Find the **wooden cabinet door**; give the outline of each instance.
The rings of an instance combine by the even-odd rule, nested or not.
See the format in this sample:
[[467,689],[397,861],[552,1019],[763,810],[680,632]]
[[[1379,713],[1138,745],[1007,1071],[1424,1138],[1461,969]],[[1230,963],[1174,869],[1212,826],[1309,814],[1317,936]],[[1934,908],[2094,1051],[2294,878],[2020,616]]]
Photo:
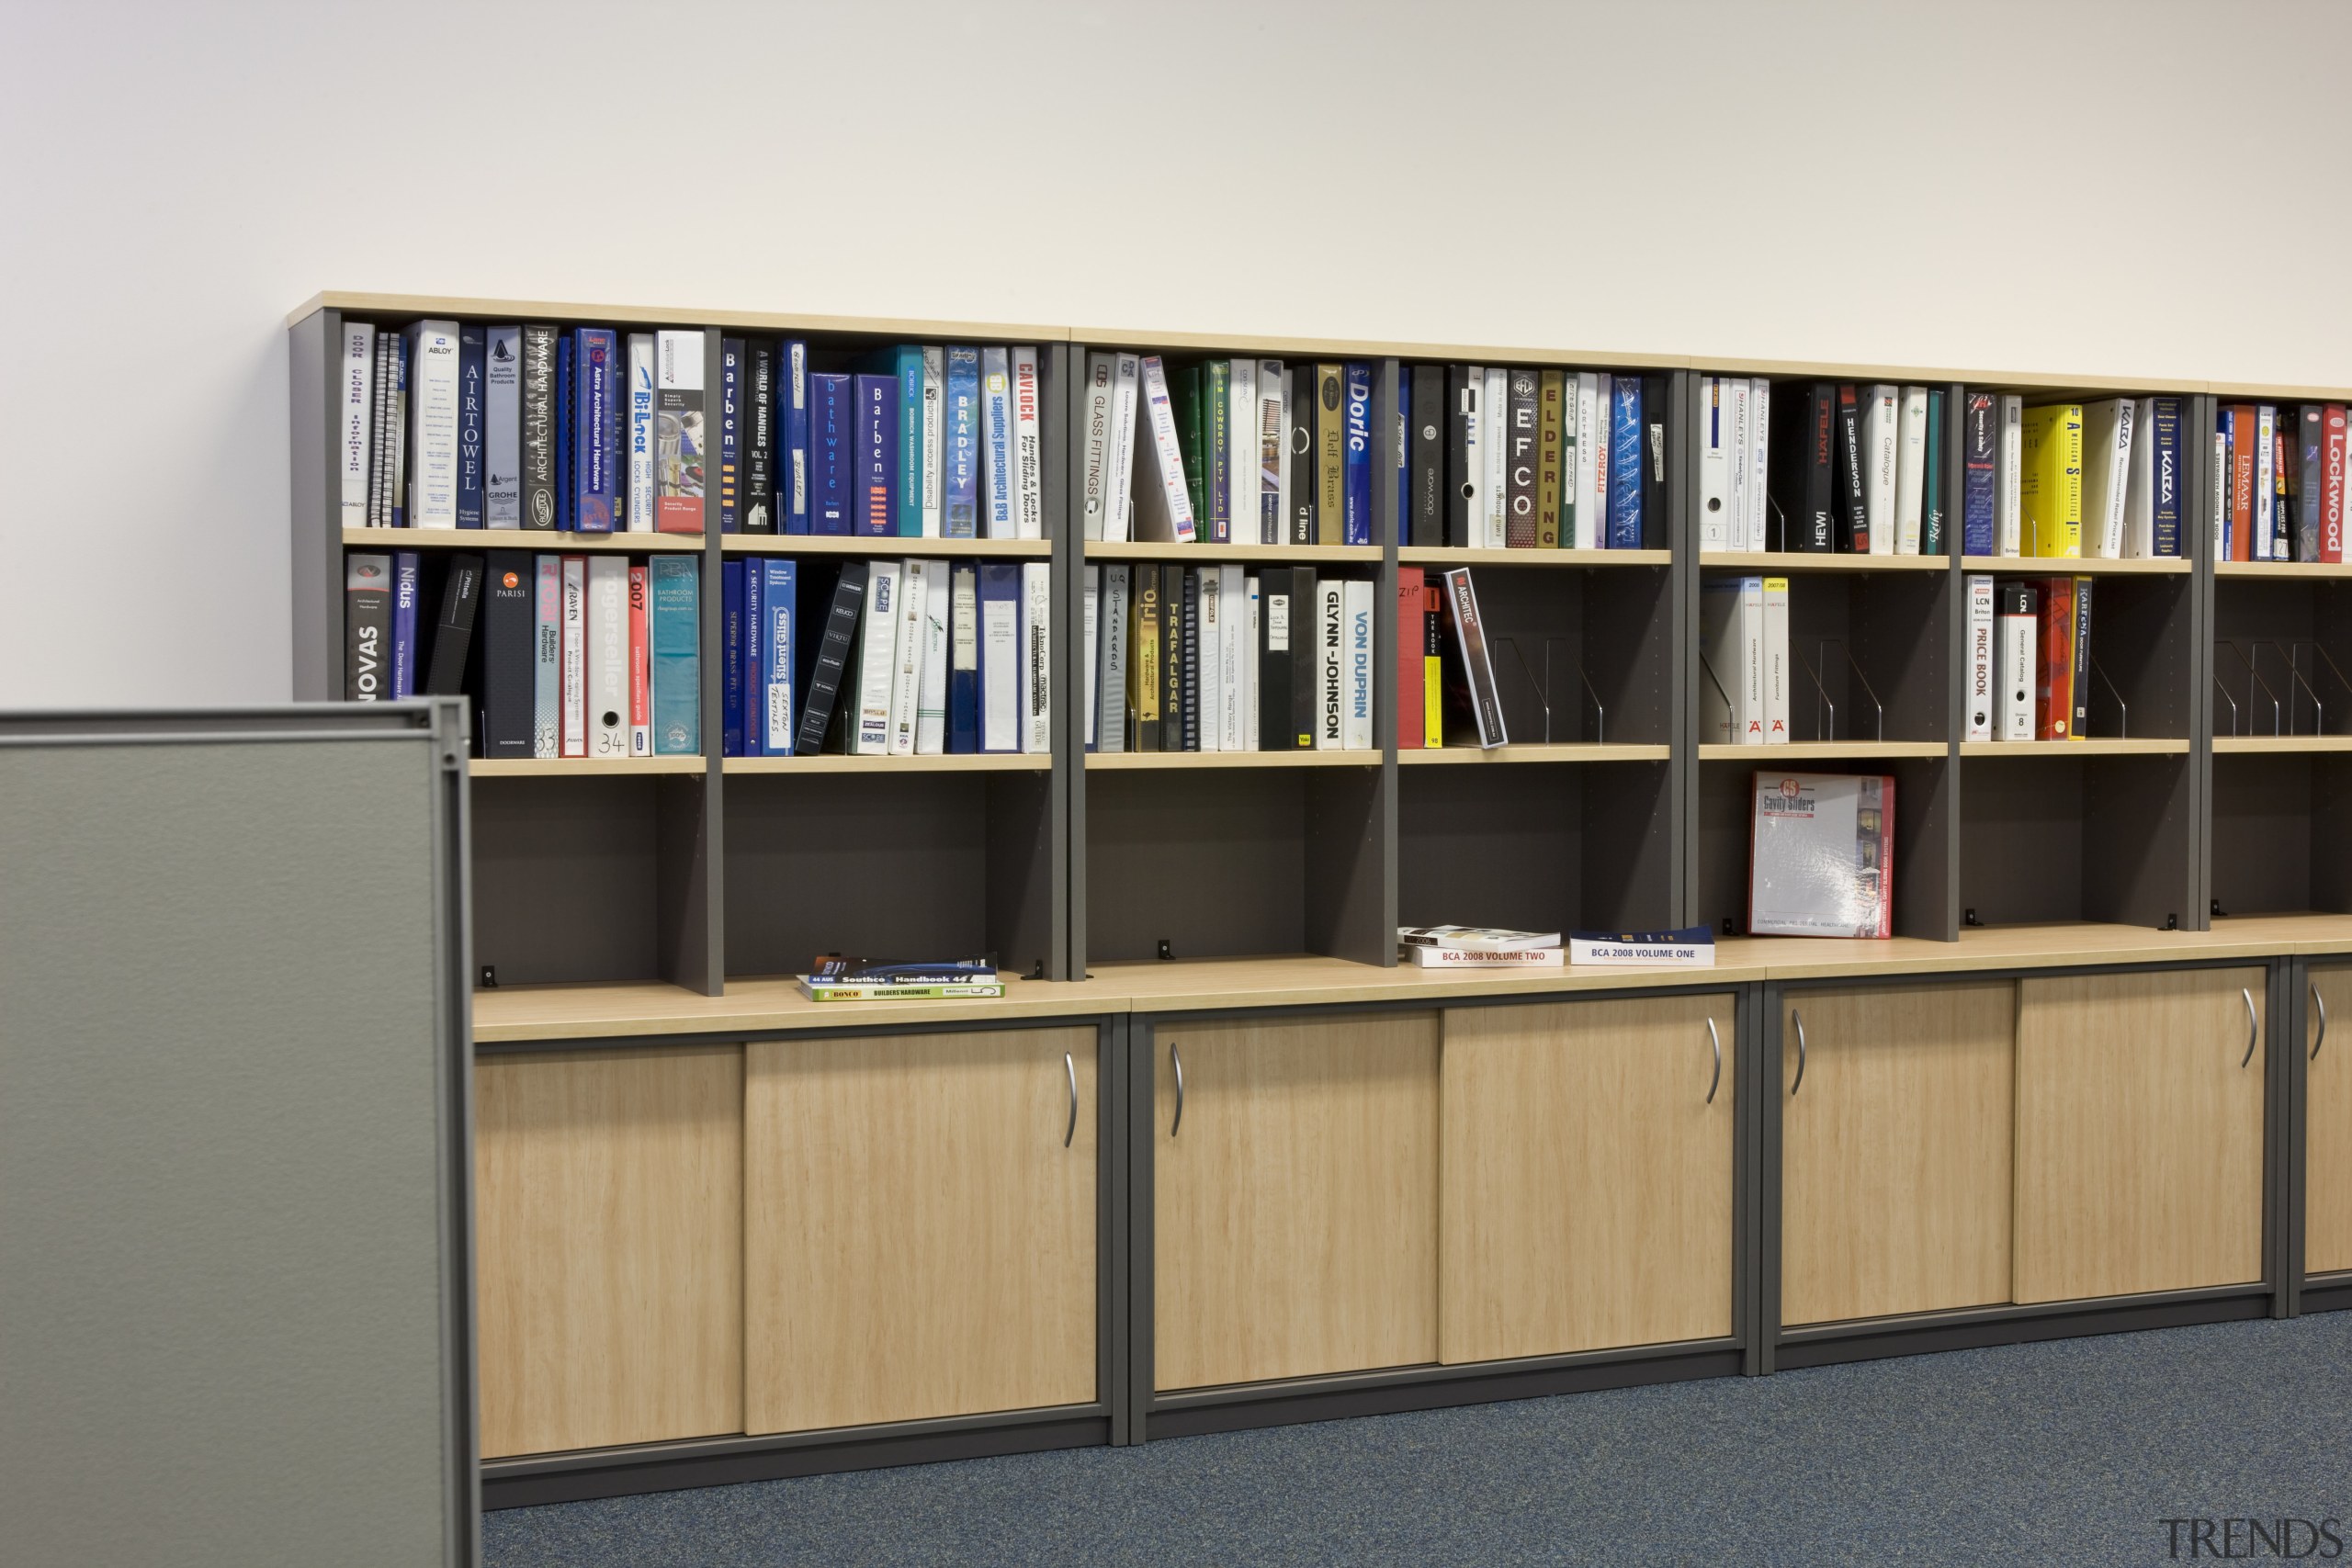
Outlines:
[[2263,1275],[2264,1049],[2260,1035],[2266,972],[2249,968],[2035,978],[2021,980],[2018,1048],[2016,1258],[2017,1301],[2031,1303],[2259,1280]]
[[[1781,1019],[1781,1316],[1785,1325],[1850,1320],[2003,1303],[2011,1299],[2012,1145],[2015,992],[2008,982],[1802,991],[1785,1000]],[[1804,1036],[1802,1083],[1798,1083],[1800,1020]]]
[[1715,1337],[1732,1333],[1736,1010],[1730,995],[1448,1009],[1442,1047],[1440,1359],[1453,1363]]
[[[746,1047],[744,1224],[745,1410],[748,1432],[791,1431],[1092,1402],[1097,1396],[1097,1030],[1087,1027],[754,1043]],[[1069,1143],[1072,1083],[1078,1110]]]
[[742,1428],[742,1049],[731,1045],[482,1055],[475,1068],[475,1238],[481,1439],[486,1458],[741,1432]]
[[2322,1037],[2318,1007],[2312,1007],[2304,1052],[2318,1044],[2318,1054],[2307,1062],[2306,1125],[2305,1273],[2322,1273],[2352,1270],[2352,967],[2313,970],[2309,978],[2330,1024],[2330,1037]]
[[[1160,1024],[1155,1031],[1154,1217],[1154,1369],[1157,1388],[1177,1389],[1432,1362],[1437,1351],[1437,1018],[1420,1014]],[[1177,1124],[1178,1061],[1183,1077],[1182,1122]]]

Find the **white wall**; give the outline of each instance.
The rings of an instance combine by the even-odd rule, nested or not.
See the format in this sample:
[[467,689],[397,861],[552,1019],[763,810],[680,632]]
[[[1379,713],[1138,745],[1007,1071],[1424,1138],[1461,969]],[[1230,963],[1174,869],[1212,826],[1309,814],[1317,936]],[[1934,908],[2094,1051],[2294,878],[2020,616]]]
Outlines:
[[2337,4],[929,4],[626,6],[63,4],[0,0],[0,705],[274,700],[288,691],[285,311],[323,288],[1625,349],[2294,383],[2352,383],[2345,257],[2352,233],[2342,86],[2352,60],[2352,7]]

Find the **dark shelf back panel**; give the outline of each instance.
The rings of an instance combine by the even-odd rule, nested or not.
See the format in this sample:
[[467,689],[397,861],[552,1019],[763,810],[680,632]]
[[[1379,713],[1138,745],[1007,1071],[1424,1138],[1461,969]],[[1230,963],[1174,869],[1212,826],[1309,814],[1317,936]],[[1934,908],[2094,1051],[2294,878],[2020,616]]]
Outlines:
[[644,776],[591,776],[575,779],[536,777],[477,780],[470,788],[475,964],[494,967],[501,985],[647,981],[670,977],[663,958],[663,927],[682,919],[684,911],[668,906],[678,898],[674,845],[691,834],[693,807],[657,787],[673,780]]

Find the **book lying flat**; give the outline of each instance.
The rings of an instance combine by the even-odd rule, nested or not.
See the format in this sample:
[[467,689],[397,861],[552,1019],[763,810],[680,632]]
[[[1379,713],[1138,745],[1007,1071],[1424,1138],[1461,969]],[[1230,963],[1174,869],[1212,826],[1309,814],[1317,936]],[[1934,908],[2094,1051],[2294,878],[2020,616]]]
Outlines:
[[1422,927],[1398,927],[1399,945],[1455,950],[1503,950],[1556,948],[1561,942],[1559,932],[1536,932],[1498,928],[1484,928],[1457,925],[1436,925]]
[[797,979],[802,991],[815,1002],[890,999],[941,999],[969,997],[976,998],[1002,997],[1006,987],[999,981],[968,981],[934,984],[858,981],[832,982],[804,975]]
[[1571,932],[1569,947],[1571,964],[1580,965],[1712,966],[1715,961],[1713,935],[1708,927],[1699,926],[1672,931],[1609,933],[1586,931]]
[[1465,950],[1408,945],[1403,950],[1417,966],[1426,968],[1563,968],[1566,952],[1560,947],[1487,950]]

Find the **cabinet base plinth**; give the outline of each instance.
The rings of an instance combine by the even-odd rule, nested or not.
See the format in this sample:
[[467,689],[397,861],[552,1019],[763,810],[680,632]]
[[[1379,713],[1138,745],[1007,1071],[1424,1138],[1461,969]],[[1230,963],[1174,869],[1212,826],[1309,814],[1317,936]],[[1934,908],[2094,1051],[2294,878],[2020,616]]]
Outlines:
[[1742,1351],[1732,1347],[1637,1355],[1532,1367],[1473,1366],[1400,1369],[1393,1372],[1164,1394],[1146,1417],[1146,1440],[1736,1375],[1742,1371]]
[[485,1511],[817,1474],[1110,1444],[1109,1416],[1097,1414],[1029,1420],[983,1417],[897,1424],[885,1427],[759,1438],[735,1436],[629,1448],[488,1461],[482,1466],[481,1493]]
[[2131,1298],[2109,1303],[2067,1303],[2055,1306],[2004,1306],[1958,1314],[1930,1314],[1894,1322],[1831,1325],[1784,1335],[1773,1351],[1775,1371],[1894,1357],[2089,1336],[2262,1318],[2271,1315],[2272,1291],[2268,1285],[2256,1283],[2175,1295]]

